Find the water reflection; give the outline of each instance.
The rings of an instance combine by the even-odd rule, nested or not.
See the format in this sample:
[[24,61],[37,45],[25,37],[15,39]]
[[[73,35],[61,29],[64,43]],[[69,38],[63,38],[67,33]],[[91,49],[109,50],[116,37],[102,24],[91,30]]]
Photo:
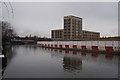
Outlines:
[[58,52],[58,49],[54,49],[55,52]]
[[65,50],[57,49],[47,48],[43,48],[41,49],[51,51],[52,56],[51,54],[52,57],[54,54],[58,55],[62,55],[63,57],[63,61],[65,57],[65,56],[71,54],[72,54],[71,57],[72,58],[75,54],[78,58],[79,57],[83,60],[92,61],[100,63],[102,62],[103,64],[105,62],[107,64],[112,63],[113,64],[118,62],[118,57],[109,53],[105,54],[100,54],[96,52],[95,53],[91,53],[76,51]]
[[[62,49],[42,48],[43,50],[45,50],[45,51],[47,50],[48,51],[50,50],[51,51],[51,55],[53,59],[53,57],[56,57],[56,58],[63,58],[63,61],[62,62],[63,62],[63,71],[69,72],[75,74],[75,73],[79,73],[80,70],[82,69],[82,60],[79,55],[77,55],[78,53],[77,51],[61,50]],[[71,54],[69,55],[69,54]],[[77,57],[78,56],[78,57]]]
[[118,61],[117,58],[118,60],[117,56],[109,54],[110,53],[104,54],[100,54],[96,52],[94,53],[90,53],[77,51],[73,51],[65,50],[57,49],[45,48],[41,48],[46,51],[46,50],[51,51],[51,56],[57,57],[58,59],[58,57],[61,58],[60,56],[64,57],[63,58],[63,70],[67,72],[74,72],[75,73],[76,72],[77,73],[81,71],[82,69],[82,61],[84,61],[84,63],[89,63],[93,62],[98,64],[99,65],[104,65],[108,64],[106,65],[114,64],[112,65],[117,64]]
[[81,56],[86,56],[87,53],[83,52],[82,51]]
[[[105,77],[117,77],[118,65],[117,66],[118,61],[118,57],[110,54],[98,54],[97,52],[91,53],[76,51],[63,50],[59,49],[46,48],[42,48],[34,46],[29,45],[26,45],[22,46],[17,46],[12,47],[11,51],[9,51],[7,50],[9,54],[9,55],[13,56],[11,58],[5,57],[7,58],[5,61],[7,65],[10,65],[6,68],[4,77],[10,78],[12,77],[23,78],[21,77],[34,78],[41,78],[45,77],[50,78],[71,78],[71,77],[80,78],[89,77],[87,78],[94,77],[98,77],[96,78]],[[12,75],[11,73],[12,71]],[[11,60],[12,59],[14,60]]]
[[2,58],[2,70],[3,68],[2,74],[3,76],[4,71],[9,63],[10,63],[11,59],[16,55],[15,48],[17,47],[8,46],[4,46],[4,50],[2,50],[3,55],[4,53],[4,58]]
[[32,51],[32,52],[36,51],[37,47],[38,46],[32,45],[23,45],[27,51]]
[[68,52],[69,54],[69,50],[65,50],[66,55]]
[[113,55],[109,54],[107,54],[106,53],[105,58],[111,60],[113,59]]
[[76,58],[64,56],[63,61],[63,67],[65,71],[72,72],[76,72],[77,70],[77,72],[82,69],[82,60],[78,58],[79,59]]
[[92,55],[90,56],[97,58],[98,57],[98,53],[92,53]]
[[62,53],[62,50],[59,50],[60,53]]

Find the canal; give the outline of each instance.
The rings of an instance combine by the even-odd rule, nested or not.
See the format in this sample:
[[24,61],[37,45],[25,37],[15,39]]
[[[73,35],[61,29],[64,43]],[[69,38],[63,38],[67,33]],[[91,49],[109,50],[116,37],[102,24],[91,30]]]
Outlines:
[[3,77],[6,78],[118,78],[118,56],[109,55],[109,53],[105,55],[106,54],[88,53],[84,52],[68,51],[56,49],[44,48],[34,46],[26,45],[21,45],[17,46],[12,46],[7,53],[7,59],[5,60],[7,65],[4,71]]

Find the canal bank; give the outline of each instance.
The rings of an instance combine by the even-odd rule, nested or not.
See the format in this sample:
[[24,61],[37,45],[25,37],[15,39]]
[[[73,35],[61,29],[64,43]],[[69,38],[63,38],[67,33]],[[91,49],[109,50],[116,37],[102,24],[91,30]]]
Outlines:
[[36,46],[44,47],[51,48],[59,49],[68,50],[81,51],[85,52],[83,51],[88,52],[102,53],[105,54],[107,53],[115,55],[119,55],[120,51],[120,45],[119,47],[120,42],[118,41],[38,41]]

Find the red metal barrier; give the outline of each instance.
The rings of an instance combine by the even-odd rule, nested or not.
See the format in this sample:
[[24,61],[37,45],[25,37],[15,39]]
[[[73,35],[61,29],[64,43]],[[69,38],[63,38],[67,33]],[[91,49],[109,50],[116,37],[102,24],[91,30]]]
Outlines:
[[50,44],[48,44],[48,47],[50,47]]
[[73,48],[77,48],[77,45],[73,45]]
[[106,51],[111,51],[109,52],[113,51],[113,47],[111,46],[105,46]]
[[65,48],[69,48],[69,45],[65,45]]
[[51,44],[51,47],[53,47],[53,44]]
[[55,44],[56,49],[57,48],[57,44]]
[[45,46],[47,46],[46,43]]
[[87,49],[86,46],[81,46],[82,49],[85,50]]
[[98,50],[98,46],[92,46],[92,50]]
[[59,47],[62,48],[62,44],[60,44]]

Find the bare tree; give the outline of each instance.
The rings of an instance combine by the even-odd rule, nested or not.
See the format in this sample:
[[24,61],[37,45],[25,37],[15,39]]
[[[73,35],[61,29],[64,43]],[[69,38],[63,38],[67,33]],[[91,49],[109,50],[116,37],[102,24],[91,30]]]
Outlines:
[[12,27],[11,28],[11,24],[7,22],[3,21],[1,23],[0,21],[0,25],[2,28],[2,41],[3,45],[7,42],[9,42],[10,44],[11,39],[15,37],[13,36],[16,36],[16,34]]

